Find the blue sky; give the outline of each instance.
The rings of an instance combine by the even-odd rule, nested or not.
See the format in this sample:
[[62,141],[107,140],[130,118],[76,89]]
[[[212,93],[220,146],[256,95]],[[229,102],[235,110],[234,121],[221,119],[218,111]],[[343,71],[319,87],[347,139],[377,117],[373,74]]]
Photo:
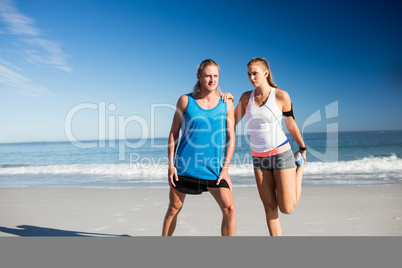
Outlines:
[[[77,140],[120,137],[131,138],[147,135],[166,137],[169,131],[175,104],[180,95],[190,92],[195,82],[197,65],[206,58],[214,59],[221,66],[220,85],[223,91],[232,93],[235,97],[235,105],[243,92],[252,89],[247,77],[246,63],[253,57],[266,57],[269,61],[274,79],[280,88],[289,92],[293,103],[297,122],[304,132],[326,131],[327,124],[337,124],[339,131],[380,130],[402,129],[402,64],[401,5],[395,1],[239,1],[108,1],[92,0],[68,1],[46,0],[0,0],[0,142],[57,141],[66,140],[66,125]],[[321,120],[312,124],[307,124],[309,117],[321,113]],[[330,107],[332,117],[325,114],[325,107]]]

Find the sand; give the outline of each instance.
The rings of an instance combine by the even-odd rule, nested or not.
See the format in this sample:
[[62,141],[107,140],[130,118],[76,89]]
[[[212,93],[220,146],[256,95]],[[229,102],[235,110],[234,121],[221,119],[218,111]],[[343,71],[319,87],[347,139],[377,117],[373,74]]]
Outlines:
[[[89,189],[67,188],[1,188],[0,193],[0,237],[13,236],[25,237],[30,236],[86,236],[107,237],[138,236],[160,236],[164,216],[168,202],[168,188],[154,189]],[[402,185],[388,185],[386,186],[304,186],[301,199],[295,211],[290,215],[279,214],[284,236],[402,236]],[[208,192],[198,196],[187,196],[183,209],[179,216],[177,227],[174,236],[220,236],[221,213],[217,204]],[[237,221],[236,236],[268,236],[263,209],[255,187],[235,187],[233,193],[236,206]]]

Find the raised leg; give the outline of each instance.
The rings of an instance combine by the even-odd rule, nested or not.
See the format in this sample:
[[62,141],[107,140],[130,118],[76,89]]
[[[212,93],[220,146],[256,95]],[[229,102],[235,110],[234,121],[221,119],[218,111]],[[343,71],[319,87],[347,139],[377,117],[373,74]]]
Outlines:
[[277,192],[277,200],[280,211],[285,214],[289,214],[293,212],[297,205],[299,201],[301,196],[302,184],[302,179],[304,168],[304,164],[296,169],[295,168],[280,170],[273,170]]

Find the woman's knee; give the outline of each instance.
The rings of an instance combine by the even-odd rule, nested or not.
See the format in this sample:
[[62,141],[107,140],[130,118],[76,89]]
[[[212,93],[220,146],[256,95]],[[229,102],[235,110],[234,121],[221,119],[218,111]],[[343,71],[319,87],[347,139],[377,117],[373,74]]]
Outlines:
[[278,204],[275,202],[263,202],[263,204],[266,214],[271,215],[273,214],[276,215],[278,214]]
[[183,203],[179,202],[170,202],[169,204],[168,211],[168,215],[172,216],[176,216],[181,210],[183,206]]
[[296,204],[292,203],[293,204],[287,204],[279,205],[279,207],[280,211],[284,214],[291,214],[294,210],[296,208]]
[[222,209],[224,215],[228,217],[235,217],[235,206],[233,202],[232,204],[230,204],[226,206]]

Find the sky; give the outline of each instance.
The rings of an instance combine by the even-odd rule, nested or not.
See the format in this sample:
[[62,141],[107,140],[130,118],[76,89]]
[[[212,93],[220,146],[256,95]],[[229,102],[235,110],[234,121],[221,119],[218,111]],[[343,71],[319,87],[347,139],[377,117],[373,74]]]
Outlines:
[[[273,77],[278,87],[288,92],[292,101],[297,123],[302,132],[390,130],[402,129],[402,20],[401,16],[402,4],[397,1],[235,1],[172,1],[30,0],[0,0],[0,143],[41,141],[94,140],[154,137],[167,137],[178,98],[183,94],[190,93],[195,82],[198,63],[208,58],[215,60],[220,66],[220,86],[223,92],[230,92],[234,97],[236,106],[242,93],[253,89],[247,77],[247,64],[252,57],[264,57],[269,61]],[[236,132],[244,134],[244,119]]]

